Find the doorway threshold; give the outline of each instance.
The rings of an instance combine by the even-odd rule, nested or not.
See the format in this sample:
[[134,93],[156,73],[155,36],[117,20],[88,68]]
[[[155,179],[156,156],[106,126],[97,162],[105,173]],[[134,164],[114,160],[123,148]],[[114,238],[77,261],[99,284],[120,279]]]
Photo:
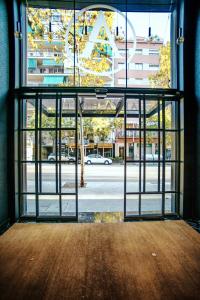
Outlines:
[[81,223],[114,223],[123,222],[124,220],[124,216],[123,212],[80,212],[78,216],[78,222]]

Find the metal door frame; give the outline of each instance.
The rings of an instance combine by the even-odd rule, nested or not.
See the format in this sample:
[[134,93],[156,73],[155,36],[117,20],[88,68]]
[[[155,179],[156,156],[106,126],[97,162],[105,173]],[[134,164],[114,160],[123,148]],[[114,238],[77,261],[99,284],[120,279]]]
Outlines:
[[[168,96],[161,94],[156,95],[144,94],[132,95],[125,93],[124,106],[124,182],[124,219],[125,221],[149,219],[155,220],[153,219],[177,218],[179,217],[180,203],[180,162],[181,164],[180,155],[180,95]],[[141,207],[141,199],[142,195],[152,195],[150,194],[162,195],[162,205],[160,214],[142,214]],[[127,160],[127,130],[139,131],[139,160]],[[154,161],[146,160],[146,132],[153,131],[158,132],[158,161]],[[133,129],[127,128],[127,99],[139,100],[139,128]],[[127,167],[128,163],[139,163],[139,192],[127,192]],[[146,163],[158,163],[158,190],[153,192],[146,192],[145,185],[146,187]],[[149,100],[154,100],[158,101],[158,129],[150,129],[146,128],[146,102]],[[176,145],[175,149],[176,153],[175,160],[166,161],[165,152],[165,136],[166,132],[175,132],[175,141]],[[170,100],[174,101],[175,117],[176,126],[175,129],[166,129],[165,124],[165,108],[166,104],[165,101],[170,101]],[[165,169],[166,163],[175,163],[175,190],[167,191],[165,189]],[[138,214],[131,215],[127,214],[127,195],[138,195]],[[175,202],[174,212],[170,213],[165,213],[165,193],[174,194]],[[142,134],[143,132],[143,160],[142,157],[142,148],[141,144]],[[162,135],[162,153],[160,148],[161,142],[161,133]],[[143,187],[142,184],[142,163],[143,165]],[[162,180],[161,178],[160,169],[162,166]],[[143,118],[143,127],[141,126],[142,122],[142,116]],[[143,106],[143,116],[142,113],[142,104]]]

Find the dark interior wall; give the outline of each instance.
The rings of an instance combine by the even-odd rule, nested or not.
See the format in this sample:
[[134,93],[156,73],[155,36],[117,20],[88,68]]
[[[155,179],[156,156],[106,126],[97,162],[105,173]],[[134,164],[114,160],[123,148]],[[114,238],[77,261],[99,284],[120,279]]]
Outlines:
[[184,199],[183,216],[186,218],[200,218],[200,2],[198,1],[185,0],[184,33],[185,38],[184,49],[184,91],[185,97],[184,106],[184,128],[185,132],[184,155],[185,166],[184,169]]
[[195,94],[195,98],[197,102],[198,111],[197,120],[197,156],[198,160],[197,169],[197,181],[198,179],[197,186],[197,200],[195,205],[195,209],[197,213],[198,218],[200,218],[200,4],[199,2],[197,13],[196,31],[195,46],[195,80],[194,82],[195,86],[194,90]]
[[6,224],[8,223],[8,201],[7,178],[7,100],[9,88],[9,53],[8,22],[8,16],[7,12],[6,1],[0,0],[0,229]]

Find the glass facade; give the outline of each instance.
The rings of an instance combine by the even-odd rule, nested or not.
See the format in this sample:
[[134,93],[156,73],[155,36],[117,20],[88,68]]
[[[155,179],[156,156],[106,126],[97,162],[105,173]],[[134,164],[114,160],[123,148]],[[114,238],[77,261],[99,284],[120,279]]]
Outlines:
[[[170,72],[171,66],[171,59],[170,50],[171,46],[170,37],[170,13],[132,12],[126,12],[125,4],[118,7],[110,5],[98,4],[91,5],[91,2],[85,2],[81,7],[78,1],[74,8],[64,9],[36,8],[30,6],[26,9],[27,17],[27,27],[26,80],[25,84],[29,86],[49,86],[72,87],[118,87],[153,88],[170,88],[171,84]],[[159,80],[162,74],[163,79]]]

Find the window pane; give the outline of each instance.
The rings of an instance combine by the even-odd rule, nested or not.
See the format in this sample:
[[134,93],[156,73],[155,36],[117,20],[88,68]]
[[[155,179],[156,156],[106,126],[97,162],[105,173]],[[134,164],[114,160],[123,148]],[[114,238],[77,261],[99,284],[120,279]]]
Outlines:
[[142,195],[141,196],[141,214],[161,214],[162,210],[162,195],[160,194],[144,194]]
[[65,216],[75,216],[76,214],[76,196],[74,195],[63,195],[61,199],[62,199],[62,215]]
[[23,137],[22,148],[23,152],[22,153],[22,160],[33,161],[35,160],[35,132],[33,131],[26,131],[22,132],[22,139]]
[[22,128],[34,129],[35,127],[35,99],[32,99],[28,100],[24,100],[21,102],[22,108]]
[[75,193],[76,182],[75,177],[75,164],[61,164],[61,192],[64,193]]
[[158,164],[156,163],[146,163],[146,181],[145,189],[146,187],[146,192],[157,192],[158,190]]
[[69,128],[67,127],[75,128],[75,99],[71,98],[62,98],[62,102],[61,121],[61,127],[62,127]]
[[165,213],[175,213],[176,211],[176,199],[177,195],[174,193],[166,193],[165,196]]
[[35,164],[33,163],[23,163],[22,166],[22,183],[23,187],[22,188],[23,192],[35,193]]
[[48,164],[41,164],[41,192],[44,193],[56,193],[56,168],[55,164],[50,164],[46,163]]
[[[56,9],[34,8],[30,6],[27,9],[27,50],[26,73],[27,85],[32,86],[64,86],[121,87],[152,88],[170,88],[170,14],[166,13],[151,13],[151,24],[149,24],[149,13],[127,12],[127,25],[126,22],[126,7],[122,2],[120,5],[120,10],[118,10],[115,2],[114,7],[110,6],[105,8],[102,4],[98,4],[91,6],[91,2],[80,3],[75,1],[76,6],[75,11],[75,25],[74,22],[74,12],[71,7],[71,2],[67,3],[65,9]],[[149,25],[151,29],[151,33],[149,33]]]
[[27,216],[35,216],[36,214],[36,202],[35,195],[25,195],[27,194],[21,196],[21,198],[22,204],[21,202],[22,208],[21,206],[22,211],[22,215]]
[[51,161],[55,161],[56,159],[56,132],[55,130],[53,131],[40,131],[41,141],[41,155],[40,159],[46,161],[46,160]]
[[126,195],[126,216],[131,216],[138,215],[139,213],[139,195]]
[[55,195],[39,195],[39,200],[38,198],[39,204],[39,214],[40,216],[44,216],[59,215],[59,196]]
[[[44,128],[55,128],[56,126],[56,100],[54,99],[45,99],[41,100],[40,100],[41,118],[41,127]],[[39,121],[38,127],[40,127],[40,116],[38,117]]]
[[[139,164],[133,163],[127,163],[126,170],[126,192],[131,193],[135,192],[139,192]],[[142,169],[141,172],[143,172]],[[142,176],[141,178],[143,178]],[[143,173],[142,174],[143,176]]]

